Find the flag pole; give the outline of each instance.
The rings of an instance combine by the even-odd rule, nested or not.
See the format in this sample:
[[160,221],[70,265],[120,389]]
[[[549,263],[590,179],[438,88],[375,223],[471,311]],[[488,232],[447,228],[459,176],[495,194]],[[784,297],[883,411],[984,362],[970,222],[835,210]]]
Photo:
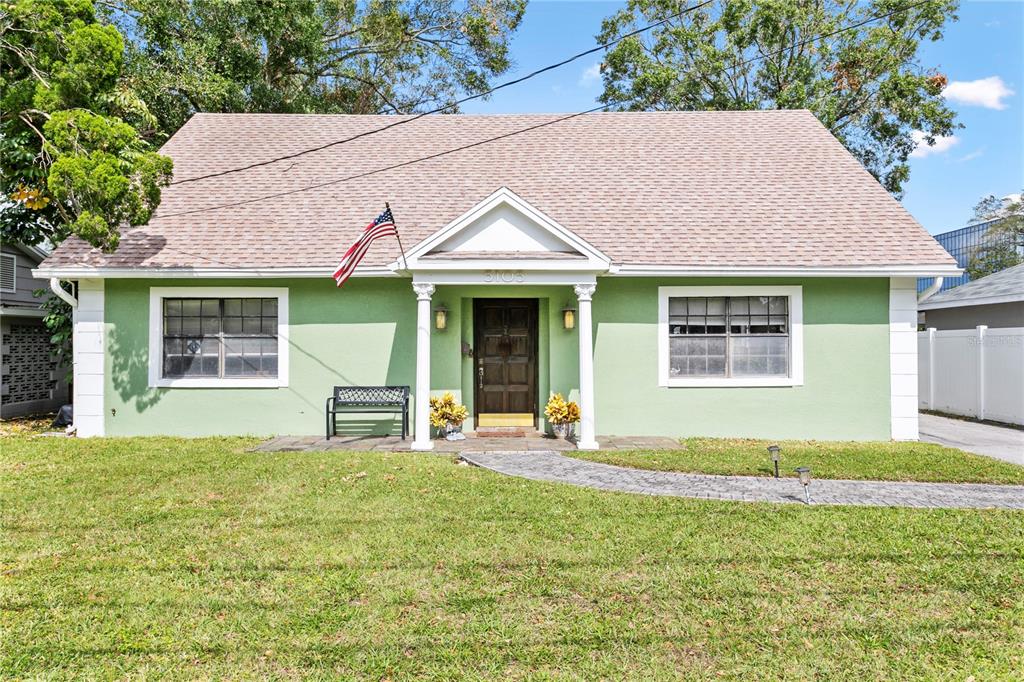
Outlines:
[[[400,250],[402,258],[403,266],[403,270],[408,270],[407,262],[406,257],[397,226],[397,221],[396,221],[395,231],[396,237]],[[390,211],[390,207],[389,202],[385,201],[386,210]],[[394,220],[394,216],[392,212],[392,217]]]

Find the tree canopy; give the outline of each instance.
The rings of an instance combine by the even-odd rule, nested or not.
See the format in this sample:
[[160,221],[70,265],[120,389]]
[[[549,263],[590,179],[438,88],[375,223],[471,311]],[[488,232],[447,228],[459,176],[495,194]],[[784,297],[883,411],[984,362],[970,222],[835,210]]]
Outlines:
[[[954,18],[958,0],[932,0],[915,3],[910,0],[721,0],[685,13],[648,32],[625,39],[609,51],[602,66],[604,90],[600,100],[618,109],[712,110],[781,109],[805,108],[811,110],[889,191],[899,196],[909,175],[908,156],[916,148],[915,130],[929,143],[955,129],[954,114],[941,97],[945,76],[920,64],[918,49],[921,42],[939,40],[945,22]],[[597,40],[604,43],[638,27],[677,14],[693,4],[690,0],[629,0],[626,7],[605,20]],[[908,6],[883,20],[841,31],[869,18],[883,16]]]
[[996,221],[988,228],[982,245],[974,249],[966,269],[972,280],[1024,263],[1024,191],[1020,194],[1000,199],[990,195],[979,201],[974,210],[974,222],[987,222]]
[[374,0],[368,3],[345,0],[115,0],[109,3],[111,19],[133,38],[126,54],[133,87],[155,112],[164,130],[174,132],[193,112],[364,113],[407,113],[453,101],[460,92],[480,92],[487,88],[490,78],[509,69],[508,41],[522,18],[527,0]]
[[5,239],[34,245],[46,239],[55,244],[75,233],[93,245],[110,251],[117,247],[121,227],[146,223],[159,201],[161,187],[171,179],[171,160],[154,152],[140,131],[152,125],[152,118],[145,105],[125,84],[123,68],[124,40],[115,27],[98,22],[91,0],[21,0],[0,4],[0,46],[4,65],[0,75],[0,191],[6,199],[0,222],[0,233]]

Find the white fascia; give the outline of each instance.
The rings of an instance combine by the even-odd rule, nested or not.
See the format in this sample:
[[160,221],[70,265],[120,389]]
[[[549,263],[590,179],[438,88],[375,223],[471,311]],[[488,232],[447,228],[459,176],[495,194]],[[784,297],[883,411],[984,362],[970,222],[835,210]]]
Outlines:
[[794,266],[687,266],[661,265],[640,265],[620,264],[613,273],[619,276],[640,277],[697,276],[701,277],[720,276],[767,276],[774,277],[791,276],[814,277],[889,277],[893,276],[910,277],[954,276],[962,274],[963,270],[955,266],[919,265],[823,266],[810,267]]
[[[141,279],[146,278],[163,279],[238,279],[331,278],[335,268],[313,267],[258,268],[194,268],[162,267],[96,268],[80,266],[65,266],[53,268],[39,268],[32,270],[33,277],[44,278],[55,277],[68,280],[87,279]],[[353,277],[395,277],[396,273],[386,267],[380,266],[360,267],[354,272]]]

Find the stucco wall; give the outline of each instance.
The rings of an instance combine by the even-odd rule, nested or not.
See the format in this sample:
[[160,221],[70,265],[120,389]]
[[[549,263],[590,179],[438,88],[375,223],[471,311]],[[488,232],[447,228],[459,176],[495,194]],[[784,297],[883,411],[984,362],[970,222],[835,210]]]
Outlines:
[[[598,434],[688,436],[693,435],[780,438],[859,439],[889,440],[889,375],[888,280],[863,278],[839,279],[615,279],[600,279],[594,299],[596,412]],[[657,347],[658,286],[748,285],[761,283],[803,285],[804,354],[804,386],[761,388],[670,388],[658,386]]]
[[[888,279],[834,279],[770,280],[774,284],[802,284],[804,309],[805,385],[787,388],[662,388],[657,385],[657,288],[663,285],[759,284],[769,280],[737,279],[628,279],[600,278],[594,300],[596,410],[598,434],[693,435],[873,439],[889,439]],[[275,389],[156,389],[147,387],[149,287],[154,286],[268,286],[268,281],[107,280],[106,285],[106,434],[117,435],[156,433],[191,435],[226,433],[275,434],[320,434],[323,428],[323,404],[333,384],[407,384],[415,388],[415,299],[408,280],[356,278],[338,290],[330,280],[294,280],[284,283],[290,290],[290,385]],[[578,334],[563,328],[561,308],[574,300],[571,287],[496,286],[438,286],[431,308],[443,302],[450,311],[446,332],[432,331],[431,392],[454,391],[472,410],[473,362],[459,352],[462,341],[472,344],[472,301],[474,297],[537,297],[540,310],[539,403],[553,390],[578,396]],[[361,418],[368,433],[392,426]]]

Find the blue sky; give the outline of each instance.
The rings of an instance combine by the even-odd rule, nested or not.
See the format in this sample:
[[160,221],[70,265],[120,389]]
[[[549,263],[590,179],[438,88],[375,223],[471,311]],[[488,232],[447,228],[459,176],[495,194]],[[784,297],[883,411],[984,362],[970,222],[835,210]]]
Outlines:
[[[964,127],[932,149],[921,149],[911,161],[911,177],[901,202],[932,234],[960,227],[970,219],[975,202],[989,193],[1000,196],[1021,191],[1024,186],[1024,3],[1019,0],[982,1],[962,0],[959,21],[948,25],[943,40],[921,46],[921,64],[937,68],[949,79],[948,100]],[[517,68],[500,80],[520,75],[594,46],[601,20],[623,5],[619,2],[531,0],[522,24],[511,45]],[[579,111],[594,106],[602,88],[596,69],[601,56],[595,55],[494,94],[489,100],[469,102],[462,108],[468,113],[557,112]]]

